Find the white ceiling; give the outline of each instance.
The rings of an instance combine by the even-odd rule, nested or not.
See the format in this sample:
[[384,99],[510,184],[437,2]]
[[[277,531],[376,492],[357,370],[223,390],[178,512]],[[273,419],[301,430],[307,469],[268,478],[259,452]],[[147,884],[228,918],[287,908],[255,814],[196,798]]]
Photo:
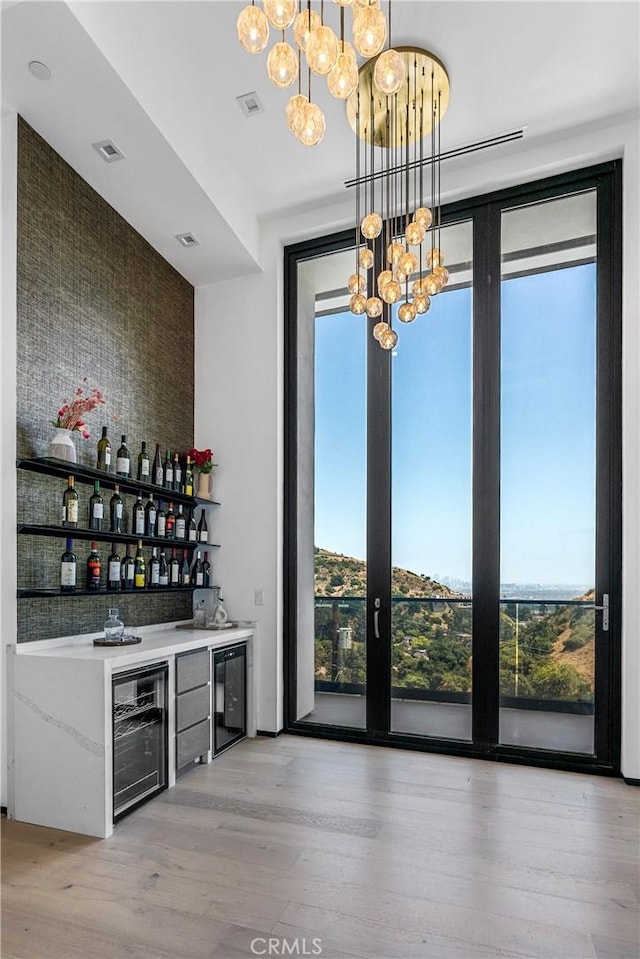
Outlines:
[[[2,107],[17,111],[194,286],[260,269],[260,223],[276,214],[328,206],[344,195],[344,181],[353,175],[354,141],[340,102],[331,99],[321,78],[314,78],[315,94],[327,116],[327,136],[317,148],[302,148],[286,129],[283,110],[290,92],[275,89],[266,77],[266,53],[250,56],[237,43],[234,21],[245,3],[222,0],[90,0],[72,3],[25,1],[2,5]],[[393,0],[393,43],[426,47],[445,62],[451,79],[451,102],[441,129],[443,150],[524,126],[528,142],[639,109],[639,6],[637,2],[567,2],[455,0]],[[90,145],[110,137],[127,158],[107,165]],[[247,120],[234,98],[256,90],[265,111]],[[36,80],[27,69],[31,59],[42,60],[53,72],[50,81]],[[185,251],[173,237],[185,231],[193,232],[202,245]],[[326,0],[326,19],[337,27],[338,7]]]

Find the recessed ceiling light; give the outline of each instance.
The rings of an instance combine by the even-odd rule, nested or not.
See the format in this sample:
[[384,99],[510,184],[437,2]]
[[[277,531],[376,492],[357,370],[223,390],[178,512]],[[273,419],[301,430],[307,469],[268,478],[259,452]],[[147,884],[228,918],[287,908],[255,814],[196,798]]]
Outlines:
[[33,76],[41,80],[48,80],[51,76],[51,71],[47,65],[37,60],[31,60],[28,67]]
[[263,111],[263,107],[255,92],[251,92],[235,98],[246,117],[249,117],[254,115]]
[[174,236],[184,247],[191,247],[195,246],[200,245],[200,241],[190,232],[185,233]]
[[99,153],[106,162],[113,162],[125,158],[126,155],[110,140],[106,140],[91,144],[93,147]]

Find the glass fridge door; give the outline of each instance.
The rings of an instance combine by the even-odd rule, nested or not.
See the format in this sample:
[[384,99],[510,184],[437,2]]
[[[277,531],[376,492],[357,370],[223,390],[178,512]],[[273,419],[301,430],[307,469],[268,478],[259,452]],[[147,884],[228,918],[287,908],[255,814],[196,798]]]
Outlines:
[[246,736],[246,644],[241,644],[224,649],[213,650],[214,697],[213,722],[215,755]]
[[165,663],[117,675],[113,679],[113,821],[145,799],[167,787],[167,681],[168,667]]

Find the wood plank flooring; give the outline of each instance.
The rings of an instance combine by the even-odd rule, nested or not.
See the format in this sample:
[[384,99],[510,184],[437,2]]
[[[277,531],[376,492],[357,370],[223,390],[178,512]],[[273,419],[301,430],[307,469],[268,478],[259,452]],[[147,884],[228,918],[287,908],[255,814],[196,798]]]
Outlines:
[[2,822],[2,956],[6,959],[165,959],[228,959],[258,955],[311,955],[381,959],[496,959],[526,957],[557,959],[639,959],[640,791],[618,780],[397,750],[285,736],[244,741],[208,766],[194,767],[176,785],[121,821],[108,841],[14,822]]

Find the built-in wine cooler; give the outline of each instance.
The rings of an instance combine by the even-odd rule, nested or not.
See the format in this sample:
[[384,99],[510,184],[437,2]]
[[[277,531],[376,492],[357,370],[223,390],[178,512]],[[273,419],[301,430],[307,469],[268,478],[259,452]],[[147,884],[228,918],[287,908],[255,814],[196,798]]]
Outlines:
[[246,736],[246,644],[242,643],[226,648],[213,651],[213,750],[214,756]]
[[113,680],[113,822],[143,801],[167,787],[167,685],[168,665],[164,663],[116,675]]

